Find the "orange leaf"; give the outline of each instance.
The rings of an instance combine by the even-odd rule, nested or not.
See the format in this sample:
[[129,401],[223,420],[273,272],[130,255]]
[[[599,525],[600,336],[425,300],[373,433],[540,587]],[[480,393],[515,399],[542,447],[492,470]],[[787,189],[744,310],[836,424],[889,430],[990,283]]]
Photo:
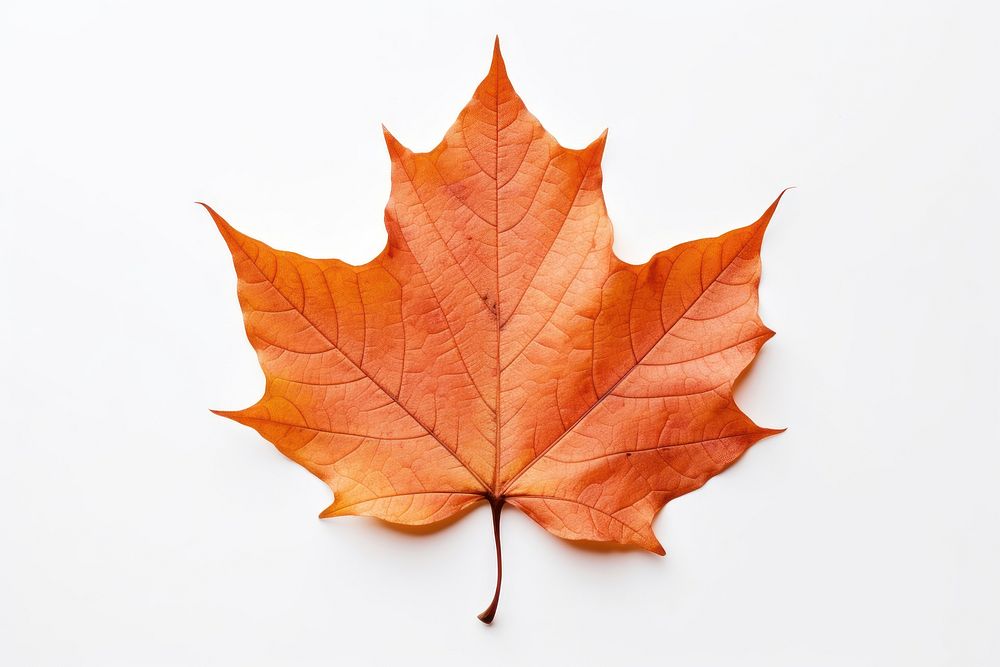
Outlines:
[[233,255],[247,334],[267,377],[264,397],[246,410],[218,413],[251,427],[330,486],[335,500],[321,516],[366,515],[406,525],[437,523],[485,499],[492,505],[498,561],[497,595],[481,619],[491,622],[500,591],[499,513],[506,503],[517,507],[550,532],[566,539],[612,542],[664,553],[650,525],[664,503],[696,488],[734,462],[751,444],[777,431],[756,426],[733,402],[733,384],[771,334],[757,315],[761,239],[778,201],[755,223],[715,238],[682,244],[640,265],[625,264],[612,253],[612,230],[601,191],[604,134],[583,150],[564,149],[529,112],[513,89],[497,44],[490,71],[441,143],[428,153],[414,153],[384,132],[392,162],[392,192],[384,214],[389,241],[380,255],[360,267],[276,250],[235,230],[208,208]]

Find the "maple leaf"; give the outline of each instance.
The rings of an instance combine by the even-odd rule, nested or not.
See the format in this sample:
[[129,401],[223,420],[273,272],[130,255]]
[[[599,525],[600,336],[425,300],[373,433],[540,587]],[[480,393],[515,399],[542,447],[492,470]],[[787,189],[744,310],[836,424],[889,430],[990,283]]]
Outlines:
[[410,152],[385,130],[392,166],[392,191],[384,216],[389,241],[378,257],[360,266],[276,250],[239,232],[206,205],[233,255],[246,330],[267,379],[263,398],[245,410],[217,413],[249,426],[331,487],[335,500],[320,516],[366,515],[400,524],[432,524],[486,500],[492,508],[497,560],[497,592],[481,620],[492,622],[501,583],[500,511],[514,505],[554,535],[567,539],[620,543],[664,554],[650,524],[666,502],[701,486],[773,430],[757,427],[733,402],[733,384],[772,334],[757,315],[761,240],[778,200],[753,225],[663,251],[641,266],[625,263],[612,253],[612,227],[603,201],[601,161],[607,132],[581,151],[562,147],[529,112],[512,87],[497,42],[490,71],[439,145],[427,153]]

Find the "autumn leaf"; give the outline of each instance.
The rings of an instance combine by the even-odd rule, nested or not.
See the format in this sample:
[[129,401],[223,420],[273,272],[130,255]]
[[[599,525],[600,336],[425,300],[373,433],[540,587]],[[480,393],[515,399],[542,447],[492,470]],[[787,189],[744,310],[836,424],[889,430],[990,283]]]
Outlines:
[[507,504],[518,508],[550,532],[562,538],[633,545],[663,555],[650,524],[668,500],[698,488],[773,430],[757,427],[733,402],[733,384],[772,334],[757,316],[761,240],[777,201],[755,223],[714,238],[681,244],[640,265],[625,264],[612,251],[612,228],[603,199],[601,162],[606,133],[582,150],[563,148],[529,112],[512,87],[497,43],[490,71],[441,143],[426,154],[409,151],[385,130],[392,166],[392,190],[385,214],[388,244],[374,260],[359,266],[276,250],[235,230],[215,211],[208,209],[233,255],[246,330],[267,379],[263,398],[245,410],[218,413],[252,428],[331,487],[335,500],[320,516],[365,515],[400,524],[417,525],[442,521],[483,500],[491,504],[498,563],[496,594],[481,620],[492,621],[500,594],[500,512]]

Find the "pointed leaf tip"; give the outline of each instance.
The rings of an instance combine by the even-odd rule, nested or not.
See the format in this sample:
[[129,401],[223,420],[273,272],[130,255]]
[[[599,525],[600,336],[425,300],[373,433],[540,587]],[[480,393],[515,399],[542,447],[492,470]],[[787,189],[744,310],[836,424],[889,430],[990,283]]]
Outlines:
[[754,224],[754,225],[762,228],[762,230],[766,230],[770,222],[772,217],[784,195],[790,190],[795,188],[795,186],[790,186],[782,190],[777,197]]
[[386,146],[391,158],[395,158],[400,155],[409,152],[409,151],[389,130],[383,123],[382,128],[383,136]]
[[401,146],[399,142],[384,124],[382,124],[381,127],[384,139],[388,148],[391,150],[395,147]]
[[596,138],[588,145],[587,150],[595,150],[602,156],[605,148],[608,134],[608,130],[606,127],[597,138]]
[[221,218],[215,210],[209,205],[205,203],[200,201],[196,201],[195,204],[203,207],[210,215],[214,221],[218,222]]
[[232,243],[231,239],[234,234],[238,234],[227,221],[210,206],[202,202],[196,202],[196,204],[203,206],[210,215],[212,219],[219,231],[223,236],[228,244],[232,247]]
[[500,46],[498,35],[495,40],[488,78],[493,79],[498,89],[504,85],[509,86],[511,85],[507,74],[505,62]]

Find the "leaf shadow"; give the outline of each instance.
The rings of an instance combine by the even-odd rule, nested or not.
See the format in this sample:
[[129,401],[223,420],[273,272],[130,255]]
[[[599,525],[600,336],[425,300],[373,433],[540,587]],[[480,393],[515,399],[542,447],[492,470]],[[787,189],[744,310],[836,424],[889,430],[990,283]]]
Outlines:
[[[395,523],[375,517],[365,516],[356,518],[364,519],[362,525],[393,534],[411,538],[418,538],[443,532],[448,530],[485,503],[477,502],[472,504],[453,515],[443,520],[429,524],[419,525],[411,525]],[[331,519],[324,519],[324,523],[328,521],[332,523]]]
[[[750,377],[753,373],[753,369],[761,362],[762,358],[770,357],[772,353],[771,346],[763,345],[754,356],[734,380],[732,384],[732,400],[742,412],[743,411],[737,398],[738,394],[742,393],[753,381]],[[769,435],[776,435],[785,431],[787,427],[773,428],[775,432]]]
[[620,554],[624,553],[633,554],[647,554],[651,557],[661,558],[659,556],[637,546],[632,545],[628,545],[612,542],[603,542],[588,540],[574,540],[555,538],[561,543],[573,550],[580,552],[599,555],[608,554]]

